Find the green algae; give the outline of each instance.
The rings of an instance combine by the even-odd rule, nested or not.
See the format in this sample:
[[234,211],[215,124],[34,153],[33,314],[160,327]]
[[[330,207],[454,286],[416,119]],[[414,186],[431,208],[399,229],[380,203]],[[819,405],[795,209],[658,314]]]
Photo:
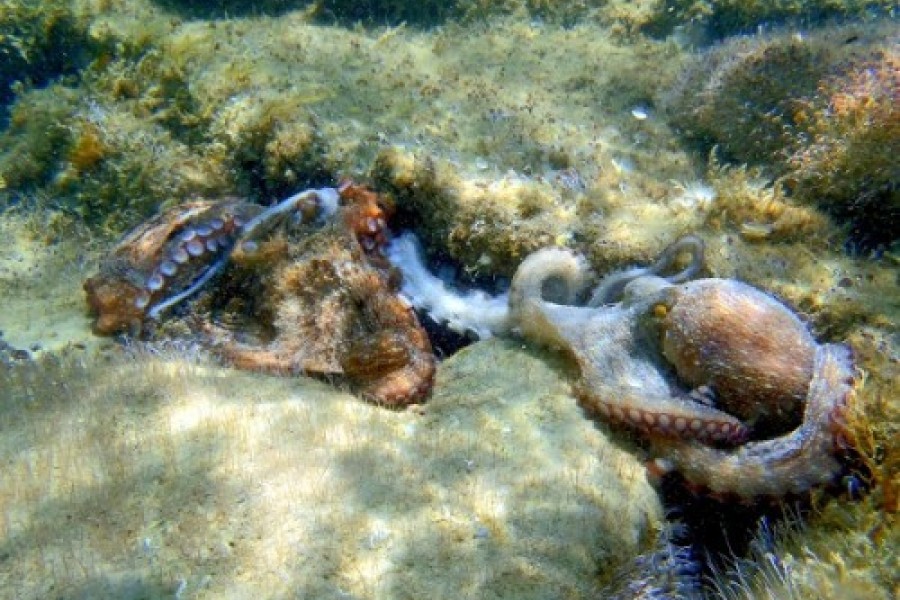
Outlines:
[[99,51],[102,45],[89,37],[83,15],[67,0],[34,1],[24,0],[11,0],[0,6],[0,100],[0,104],[6,105],[22,86],[43,85],[61,76],[75,75],[88,64],[91,55]]

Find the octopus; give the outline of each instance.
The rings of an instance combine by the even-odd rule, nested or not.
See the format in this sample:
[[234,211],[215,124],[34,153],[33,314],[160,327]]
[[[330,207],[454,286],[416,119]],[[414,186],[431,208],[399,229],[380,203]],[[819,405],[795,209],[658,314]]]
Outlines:
[[183,298],[176,294],[170,297],[170,291],[176,289],[191,289],[191,282],[205,283],[224,264],[223,259],[233,245],[235,235],[249,219],[257,215],[263,208],[234,198],[217,202],[198,200],[168,210],[140,225],[126,235],[101,262],[98,274],[87,279],[84,284],[89,311],[95,317],[92,326],[94,333],[101,335],[125,333],[135,336],[140,334],[147,319],[158,317],[162,311]]
[[411,307],[399,293],[400,278],[381,252],[388,240],[387,221],[393,209],[384,198],[364,187],[345,181],[336,188],[303,191],[267,209],[245,200],[194,201],[169,209],[127,234],[101,263],[98,273],[83,284],[95,334],[104,335],[160,336],[165,321],[181,323],[219,358],[239,368],[279,374],[306,374],[345,379],[360,396],[379,404],[398,408],[425,399],[433,383],[435,361],[430,342]]
[[[667,248],[655,265],[609,276],[592,291],[587,302],[579,303],[589,279],[584,259],[565,249],[543,249],[527,257],[513,277],[509,300],[512,323],[525,338],[563,350],[573,358],[581,373],[575,392],[587,409],[610,424],[630,428],[646,439],[655,458],[648,464],[656,473],[678,472],[690,488],[720,497],[736,496],[747,499],[797,494],[832,481],[843,470],[842,457],[851,448],[846,419],[857,381],[851,350],[843,344],[818,343],[801,320],[788,307],[765,292],[735,280],[712,278],[692,279],[703,267],[703,243],[690,235]],[[670,277],[662,276],[684,252],[691,255],[690,266]]]

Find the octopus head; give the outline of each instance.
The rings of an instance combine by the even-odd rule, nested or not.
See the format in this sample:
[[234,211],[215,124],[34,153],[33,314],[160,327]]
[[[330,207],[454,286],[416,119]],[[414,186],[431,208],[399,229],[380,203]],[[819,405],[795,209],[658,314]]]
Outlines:
[[757,435],[781,434],[797,426],[802,417],[803,405],[813,373],[816,343],[803,322],[783,304],[766,293],[734,280],[703,279],[667,288],[666,300],[656,305],[653,314],[660,320],[662,352],[685,384],[693,390],[705,386],[714,392],[718,408],[732,414],[751,426]]

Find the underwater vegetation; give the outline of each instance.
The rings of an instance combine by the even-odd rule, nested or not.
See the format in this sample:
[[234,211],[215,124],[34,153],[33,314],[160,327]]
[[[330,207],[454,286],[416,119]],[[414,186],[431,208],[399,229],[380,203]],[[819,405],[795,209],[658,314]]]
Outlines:
[[[33,86],[42,86],[62,76],[76,76],[105,44],[100,40],[92,39],[87,30],[86,23],[66,0],[51,0],[38,2],[25,0],[9,0],[0,7],[0,98],[0,107],[6,107],[19,90]],[[5,110],[0,110],[1,122],[6,120]]]
[[888,247],[898,239],[898,185],[900,170],[895,159],[900,119],[898,112],[898,48],[900,44],[894,26],[888,25],[849,25],[805,33],[787,31],[731,38],[711,48],[686,67],[675,86],[658,98],[684,136],[707,149],[714,145],[724,159],[765,166],[798,202],[819,205],[843,224],[853,243],[864,249]]
[[780,22],[792,18],[801,18],[807,21],[841,16],[845,17],[864,15],[890,9],[895,5],[889,0],[789,0],[763,1],[721,0],[644,0],[640,2],[625,0],[308,0],[261,0],[251,3],[234,0],[155,0],[158,5],[187,18],[221,18],[225,16],[278,15],[291,10],[303,10],[322,23],[393,25],[404,24],[423,27],[437,25],[452,20],[470,22],[510,14],[570,25],[585,19],[596,19],[622,32],[634,33],[642,31],[661,36],[686,23],[700,23],[718,37],[764,23]]
[[633,560],[622,564],[611,582],[604,589],[604,598],[611,600],[689,600],[702,597],[702,569],[697,553],[685,542],[687,532],[682,523],[668,521],[657,531],[657,537],[652,546]]
[[881,13],[887,13],[896,8],[896,3],[891,0],[658,0],[649,3],[656,9],[651,14],[646,29],[656,34],[669,33],[675,28],[690,23],[702,23],[714,38],[798,19],[805,24],[837,17],[864,17]]
[[661,92],[660,102],[682,134],[704,150],[716,145],[726,158],[751,163],[768,162],[788,145],[795,128],[793,107],[799,98],[813,95],[828,66],[828,60],[834,52],[832,44],[813,36],[812,41],[788,32],[732,37],[702,52],[688,64],[673,87]]
[[[709,578],[708,597],[726,600],[797,600],[817,598],[825,600],[851,599],[856,600],[872,599],[885,600],[895,597],[897,592],[895,573],[898,565],[893,549],[900,541],[900,530],[893,522],[893,517],[872,517],[871,508],[833,503],[822,508],[815,518],[815,527],[810,527],[798,515],[789,512],[779,521],[762,520],[750,545],[750,552],[744,557],[734,557],[718,565]],[[879,583],[893,580],[893,584],[885,586]]]
[[897,154],[900,149],[900,35],[892,44],[867,56],[854,57],[841,64],[837,73],[830,75],[819,83],[816,94],[798,109],[797,118],[804,122],[804,141],[791,145],[784,181],[794,196],[806,202],[817,203],[842,222],[850,222],[852,237],[864,247],[888,246],[900,239],[900,162]]
[[[0,298],[0,453],[0,586],[24,597],[223,597],[258,592],[316,597],[598,597],[622,562],[649,597],[704,590],[727,597],[890,598],[896,596],[897,509],[900,485],[897,263],[897,43],[891,2],[847,0],[775,1],[364,1],[9,0],[0,7]],[[669,527],[642,462],[650,447],[626,431],[588,420],[570,390],[571,365],[522,341],[481,341],[437,363],[433,390],[424,404],[389,412],[340,391],[304,376],[272,377],[214,366],[179,310],[151,343],[91,336],[82,283],[105,260],[123,233],[157,215],[178,214],[206,198],[226,198],[259,211],[301,189],[334,186],[346,175],[371,187],[396,211],[392,227],[416,230],[431,270],[439,270],[444,285],[503,293],[524,257],[547,246],[577,251],[598,278],[652,262],[671,241],[692,233],[706,245],[705,278],[740,281],[776,299],[820,345],[849,344],[860,383],[847,424],[860,455],[836,487],[809,493],[801,525],[766,534],[715,583],[695,570],[707,560]],[[227,349],[260,366],[265,352],[278,351],[277,371],[299,366],[297,323],[310,321],[318,300],[310,291],[342,280],[335,267],[356,246],[331,230],[334,254],[323,257],[297,239],[295,222],[249,252],[235,250],[233,267],[195,299]],[[404,357],[377,341],[351,344],[345,368],[363,378],[397,366]],[[138,277],[156,306],[198,272],[158,260]],[[203,266],[224,240],[191,219],[180,233],[204,234]],[[343,283],[334,296],[357,311],[367,288]],[[172,258],[194,240],[168,238]],[[860,16],[863,20],[825,27],[823,18]],[[339,337],[324,335],[322,345],[348,350]],[[360,359],[387,347],[383,363]]]

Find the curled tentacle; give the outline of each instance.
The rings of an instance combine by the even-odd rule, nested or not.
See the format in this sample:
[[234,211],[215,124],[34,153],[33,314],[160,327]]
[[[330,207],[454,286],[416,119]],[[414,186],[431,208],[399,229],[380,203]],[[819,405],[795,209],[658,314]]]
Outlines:
[[[638,278],[652,275],[662,277],[670,283],[681,283],[689,280],[696,276],[703,267],[705,246],[702,239],[694,235],[688,235],[680,238],[671,244],[664,250],[654,264],[648,267],[637,267],[609,275],[602,280],[594,290],[587,306],[596,307],[611,303],[620,298],[625,287],[631,282]],[[689,252],[691,256],[690,262],[682,271],[669,276],[663,277],[663,273],[671,267],[680,254]]]
[[559,304],[570,305],[575,304],[577,296],[586,284],[588,270],[584,260],[570,250],[559,248],[547,248],[536,252],[527,257],[520,266],[515,275],[511,284],[509,301],[511,310],[515,313],[530,301],[549,301]]
[[509,294],[510,322],[526,336],[540,342],[552,345],[564,345],[564,340],[547,316],[548,309],[552,311],[553,307],[578,309],[571,306],[586,283],[588,270],[584,260],[572,251],[559,248],[546,248],[538,251],[527,257],[520,266],[513,279]]
[[293,195],[264,210],[242,226],[239,233],[241,242],[261,237],[275,225],[280,218],[295,211],[299,211],[304,222],[330,216],[337,210],[338,196],[337,190],[333,188],[323,188],[306,190]]
[[660,444],[658,449],[665,458],[660,461],[660,466],[677,470],[691,483],[720,494],[734,494],[742,497],[773,496],[803,492],[815,486],[830,482],[842,470],[837,455],[841,449],[839,434],[844,410],[853,397],[855,380],[850,349],[844,345],[827,344],[817,347],[814,375],[811,381],[802,423],[788,435],[757,442],[750,442],[735,450],[726,451],[696,444],[679,442]]

